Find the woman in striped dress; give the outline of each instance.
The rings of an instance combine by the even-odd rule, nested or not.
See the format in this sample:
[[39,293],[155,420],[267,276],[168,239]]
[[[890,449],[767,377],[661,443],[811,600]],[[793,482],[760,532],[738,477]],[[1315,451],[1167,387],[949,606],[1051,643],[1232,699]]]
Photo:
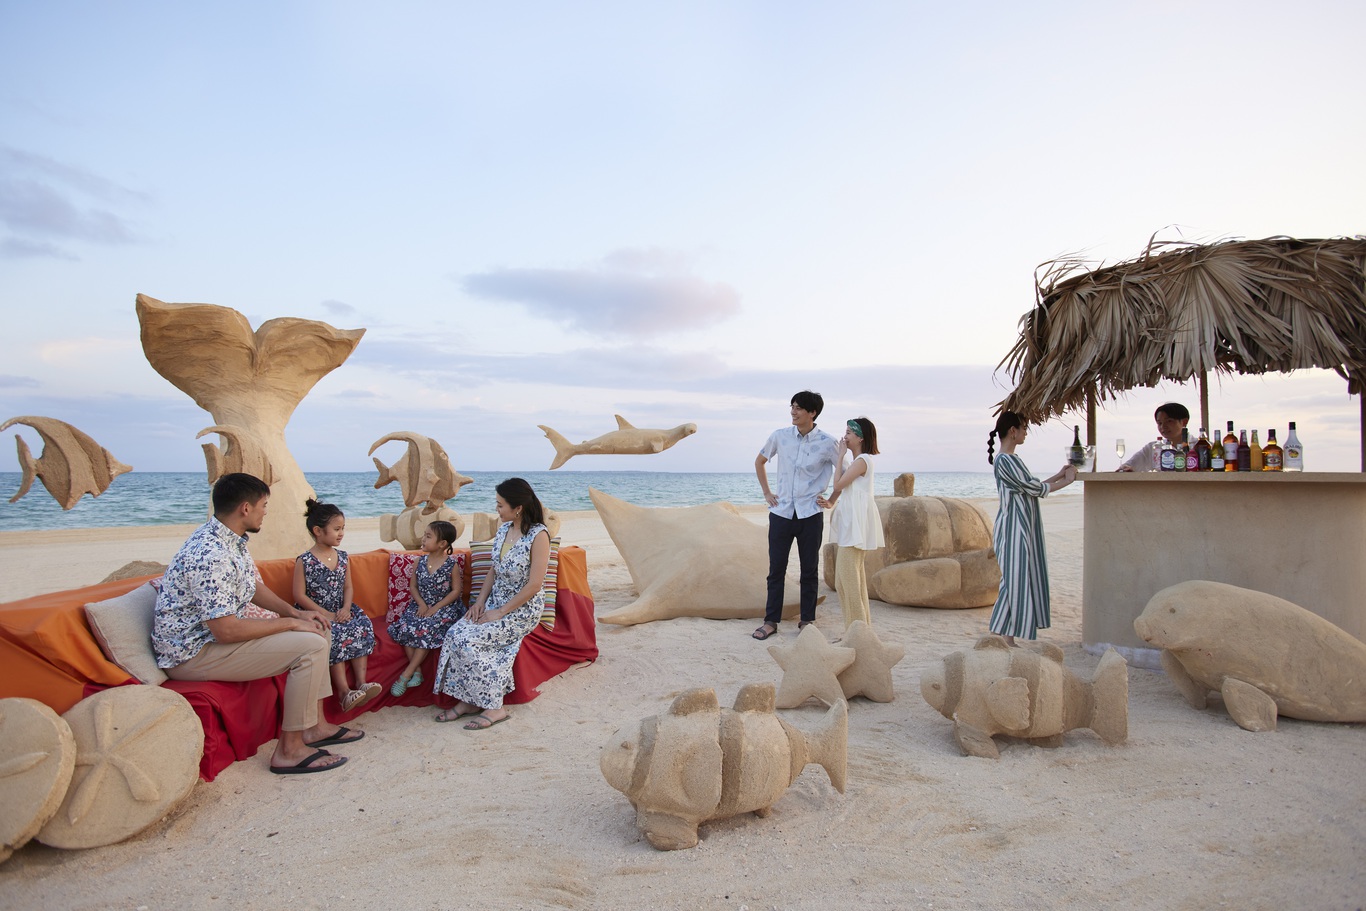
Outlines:
[[[1025,441],[1029,428],[1020,415],[1003,410],[989,436],[988,462],[993,465],[1000,503],[994,526],[994,545],[1002,575],[998,595],[989,623],[990,631],[1003,636],[1012,647],[1017,636],[1034,640],[1038,629],[1050,627],[1049,587],[1043,530],[1038,499],[1066,486],[1076,479],[1076,469],[1070,464],[1044,482],[1033,477],[1014,450]],[[999,436],[1002,455],[993,459],[994,441]]]

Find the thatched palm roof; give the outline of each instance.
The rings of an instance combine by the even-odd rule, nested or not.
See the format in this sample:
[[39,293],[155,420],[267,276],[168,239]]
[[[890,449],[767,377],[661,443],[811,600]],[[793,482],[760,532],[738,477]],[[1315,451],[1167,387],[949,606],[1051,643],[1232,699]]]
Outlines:
[[1044,265],[1036,284],[1037,305],[1021,319],[1021,337],[1002,362],[1018,385],[999,405],[1037,422],[1084,406],[1090,388],[1101,402],[1137,387],[1151,387],[1164,380],[1184,382],[1207,373],[1257,374],[1313,367],[1333,369],[1347,379],[1351,394],[1366,390],[1366,238],[1307,240],[1279,237],[1253,241],[1229,241],[1205,245],[1152,241],[1138,259],[1090,271],[1079,258],[1060,259]]

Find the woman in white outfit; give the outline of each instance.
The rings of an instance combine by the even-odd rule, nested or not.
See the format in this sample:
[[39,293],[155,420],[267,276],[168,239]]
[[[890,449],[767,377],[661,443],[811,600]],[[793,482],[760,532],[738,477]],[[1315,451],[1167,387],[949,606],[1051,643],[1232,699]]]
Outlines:
[[[832,495],[820,505],[834,507],[830,525],[830,540],[838,546],[836,562],[836,590],[840,600],[846,630],[856,619],[871,623],[865,566],[865,552],[885,546],[882,522],[874,499],[873,488],[874,471],[871,456],[878,453],[875,427],[869,419],[860,417],[848,421],[845,435],[837,447],[837,469]],[[847,468],[844,463],[846,451],[854,456]]]

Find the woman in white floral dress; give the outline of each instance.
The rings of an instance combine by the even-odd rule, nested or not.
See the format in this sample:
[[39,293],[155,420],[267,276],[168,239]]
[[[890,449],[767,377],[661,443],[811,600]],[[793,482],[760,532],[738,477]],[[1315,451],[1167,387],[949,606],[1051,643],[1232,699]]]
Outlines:
[[502,523],[494,539],[491,567],[480,592],[467,614],[450,628],[443,643],[434,683],[434,692],[457,698],[455,706],[436,715],[437,722],[450,722],[467,715],[475,715],[463,728],[474,731],[486,729],[511,717],[503,705],[503,697],[514,689],[512,668],[523,638],[533,630],[541,617],[544,601],[543,585],[549,562],[550,543],[542,506],[529,484],[521,478],[511,478],[496,486],[497,513]]

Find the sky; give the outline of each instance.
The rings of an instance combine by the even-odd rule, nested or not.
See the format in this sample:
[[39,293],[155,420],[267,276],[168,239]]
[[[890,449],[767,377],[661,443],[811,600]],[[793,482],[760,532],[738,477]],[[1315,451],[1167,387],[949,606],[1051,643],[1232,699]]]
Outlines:
[[[1137,257],[1149,240],[1353,236],[1366,233],[1366,109],[1361,90],[1366,4],[1351,2],[1014,3],[804,2],[352,3],[348,2],[128,3],[0,1],[0,419],[34,414],[71,422],[138,471],[202,471],[199,431],[215,421],[151,368],[141,349],[134,297],[229,306],[252,323],[293,316],[366,332],[353,354],[302,400],[286,434],[304,471],[368,471],[371,443],[405,430],[436,438],[459,470],[543,470],[554,455],[538,424],[580,441],[615,429],[614,413],[650,429],[695,422],[699,432],[658,456],[578,457],[571,470],[749,471],[768,433],[787,424],[791,394],[810,387],[826,397],[820,427],[839,434],[846,418],[867,415],[879,429],[879,471],[987,471],[985,440],[1013,378],[998,369],[1034,301],[1036,269],[1057,257],[1080,254],[1101,264]],[[1361,405],[1335,373],[1211,380],[1211,420],[1265,429],[1296,420],[1310,470],[1358,470]],[[1151,412],[1169,398],[1198,406],[1192,386],[1158,386],[1106,404],[1099,417],[1100,468],[1114,467],[1113,439],[1134,448],[1156,435]],[[1038,427],[1019,452],[1038,474],[1055,471],[1081,414]],[[0,445],[0,471],[18,470],[14,448]],[[14,427],[38,454],[37,434]],[[402,443],[375,453],[392,463]]]

